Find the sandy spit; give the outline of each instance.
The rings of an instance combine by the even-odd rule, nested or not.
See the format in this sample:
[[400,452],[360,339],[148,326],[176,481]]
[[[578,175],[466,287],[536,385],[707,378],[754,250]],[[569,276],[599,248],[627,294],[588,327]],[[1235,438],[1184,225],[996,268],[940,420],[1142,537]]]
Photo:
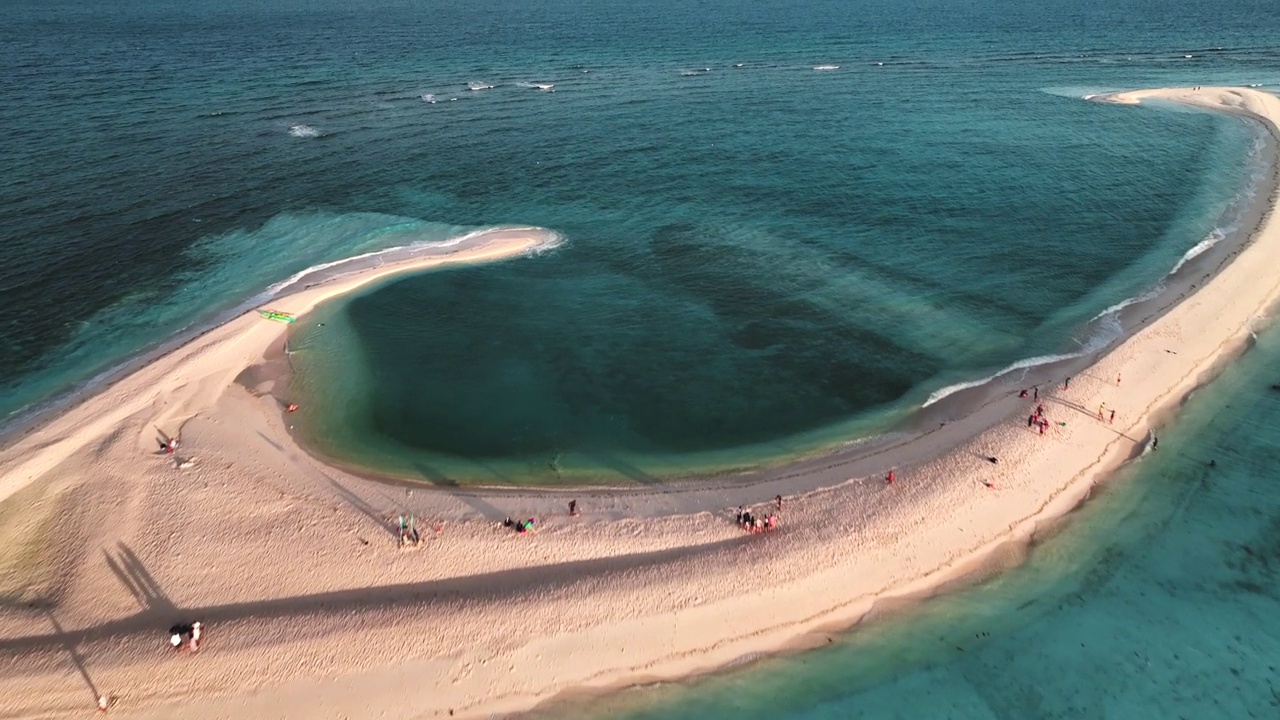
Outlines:
[[[574,496],[583,514],[568,517],[565,492],[417,490],[363,479],[326,466],[292,444],[279,403],[233,382],[281,340],[281,327],[252,313],[233,320],[135,372],[0,450],[0,516],[6,530],[0,558],[0,717],[64,717],[92,710],[100,696],[111,700],[110,715],[133,718],[481,717],[524,710],[565,692],[689,676],[855,622],[882,600],[923,594],[974,568],[989,552],[1076,506],[1094,484],[1150,443],[1153,425],[1240,349],[1280,296],[1280,231],[1273,198],[1258,227],[1237,257],[1158,317],[1063,384],[1039,389],[1050,426],[1044,436],[1027,425],[1032,399],[1008,398],[955,423],[964,435],[930,434],[858,466],[810,464],[780,485],[672,491],[587,492]],[[504,231],[448,255],[374,269],[318,285],[272,303],[279,310],[302,314],[321,301],[386,277],[446,262],[474,262],[527,252],[545,239],[531,231]],[[1206,87],[1116,94],[1112,102],[1165,100],[1249,115],[1279,133],[1280,100],[1256,90]],[[775,490],[786,495],[779,532],[744,534],[732,521],[739,503],[768,512]],[[195,619],[207,624],[198,653],[168,649],[166,628]],[[415,549],[400,549],[392,525],[401,513],[417,514],[426,539]],[[539,518],[537,531],[522,536],[499,524],[507,516]],[[157,434],[180,434],[179,460],[158,451]]]

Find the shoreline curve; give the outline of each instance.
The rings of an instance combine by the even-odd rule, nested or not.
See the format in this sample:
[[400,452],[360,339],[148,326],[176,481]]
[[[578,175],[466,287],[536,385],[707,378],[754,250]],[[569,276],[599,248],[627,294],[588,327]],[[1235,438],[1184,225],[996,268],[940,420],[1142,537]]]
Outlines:
[[[94,388],[52,416],[38,416],[14,433],[0,449],[0,502],[4,501],[49,467],[50,460],[31,457],[18,461],[35,436],[43,454],[75,452],[94,432],[71,431],[65,419],[72,417],[94,416],[98,409],[90,407],[106,396],[128,395],[129,410],[138,411],[149,403],[175,404],[175,400],[160,397],[175,388],[161,379],[184,373],[198,355],[215,351],[225,356],[217,381],[205,381],[198,399],[187,399],[181,409],[159,413],[154,420],[160,431],[177,436],[184,419],[204,410],[241,371],[261,358],[272,344],[285,335],[286,326],[274,324],[258,315],[267,305],[259,304],[182,342],[175,348],[161,350],[159,356]],[[539,228],[498,228],[465,234],[441,243],[389,249],[349,258],[305,270],[258,295],[262,302],[296,317],[303,315],[321,303],[391,277],[446,265],[473,264],[506,258],[558,245],[556,233]],[[128,410],[116,408],[110,414],[114,420],[127,416]],[[374,266],[345,270],[363,261],[376,262]]]
[[[233,388],[232,379],[279,336],[254,332],[252,341],[230,342],[250,330],[242,317],[146,368],[181,388],[181,399],[151,396],[124,380],[0,452],[0,499],[19,491],[52,507],[79,507],[77,531],[56,539],[22,575],[43,589],[29,610],[0,611],[0,709],[7,715],[41,717],[89,705],[86,683],[118,698],[115,714],[133,718],[255,716],[475,717],[527,710],[564,693],[683,678],[787,648],[808,635],[855,624],[881,601],[920,596],[969,573],[998,547],[1031,537],[1039,526],[1079,505],[1095,484],[1138,453],[1184,398],[1246,347],[1252,332],[1280,298],[1280,227],[1274,176],[1267,206],[1249,240],[1204,281],[1159,310],[1139,330],[1072,374],[1071,383],[1040,393],[1054,427],[1044,436],[1024,426],[1028,400],[993,396],[967,416],[932,432],[912,450],[839,464],[822,458],[773,484],[600,494],[581,489],[583,516],[566,516],[563,491],[418,493],[352,477],[298,452],[271,401]],[[1165,100],[1252,117],[1269,129],[1273,156],[1280,127],[1280,98],[1246,88],[1154,89],[1110,96],[1117,103]],[[211,622],[206,648],[189,662],[155,661],[165,623],[184,616]],[[199,449],[198,464],[184,472],[144,452],[149,426],[189,415],[182,446]],[[732,522],[733,507],[748,499],[766,508],[776,488],[788,488],[781,532],[746,536]],[[393,547],[386,524],[398,511],[428,518],[426,548],[409,552]],[[504,515],[539,517],[537,534],[519,536],[494,524]],[[78,422],[77,447],[41,444],[68,418]],[[770,585],[739,593],[742,578],[769,577]],[[85,678],[64,672],[69,646]],[[49,565],[60,572],[47,582],[36,576]]]

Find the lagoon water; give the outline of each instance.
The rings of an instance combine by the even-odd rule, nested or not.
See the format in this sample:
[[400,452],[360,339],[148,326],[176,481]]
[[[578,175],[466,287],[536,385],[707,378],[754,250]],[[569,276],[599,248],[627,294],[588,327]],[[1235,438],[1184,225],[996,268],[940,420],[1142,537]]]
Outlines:
[[[396,0],[252,3],[145,0],[111,4],[11,2],[0,35],[6,97],[0,108],[0,415],[19,420],[172,338],[214,323],[303,269],[356,254],[447,239],[492,225],[540,225],[562,234],[562,246],[536,257],[403,279],[319,309],[289,340],[302,435],[337,460],[433,481],[550,482],[577,479],[623,480],[772,460],[886,427],[942,390],[1032,358],[1094,349],[1119,333],[1107,310],[1150,289],[1197,245],[1231,231],[1256,182],[1256,131],[1243,121],[1198,112],[1086,104],[1083,95],[1111,89],[1186,84],[1280,84],[1275,3],[1245,0],[1225,8],[1182,0],[1108,3],[996,1],[746,3],[480,2],[425,7]],[[1275,495],[1263,471],[1280,437],[1273,396],[1255,391],[1280,365],[1265,333],[1262,348],[1199,399],[1151,457],[1042,547],[1023,570],[854,634],[826,649],[685,687],[632,693],[572,712],[768,717],[1134,717],[1267,715],[1276,660]]]

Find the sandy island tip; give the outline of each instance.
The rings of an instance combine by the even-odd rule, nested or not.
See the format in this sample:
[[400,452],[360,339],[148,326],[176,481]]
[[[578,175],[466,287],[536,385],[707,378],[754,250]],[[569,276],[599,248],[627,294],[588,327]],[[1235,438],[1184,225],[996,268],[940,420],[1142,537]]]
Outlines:
[[[321,464],[292,443],[276,400],[249,392],[233,380],[281,339],[282,326],[251,312],[202,335],[8,443],[0,455],[0,610],[0,716],[65,717],[92,710],[102,697],[113,716],[139,718],[304,717],[468,718],[522,710],[567,691],[681,677],[727,665],[742,656],[785,648],[809,634],[853,624],[880,599],[924,593],[979,563],[987,552],[1077,505],[1094,483],[1150,443],[1152,425],[1240,348],[1280,295],[1280,238],[1273,181],[1261,223],[1236,257],[1069,381],[1038,388],[1036,397],[1003,396],[939,432],[841,469],[834,481],[815,483],[801,476],[762,487],[578,493],[577,516],[569,516],[564,492],[419,491],[365,480]],[[449,262],[474,262],[520,254],[546,241],[541,231],[511,230],[490,234],[450,252],[336,278],[272,302],[272,309],[295,314],[386,275]],[[1252,89],[1206,88],[1139,91],[1098,98],[1122,103],[1158,99],[1248,115],[1276,136],[1280,99]],[[780,512],[780,529],[751,535],[734,523],[736,507],[748,499],[757,513]],[[169,648],[170,626],[202,622],[199,650]],[[397,516],[414,516],[422,541],[411,551],[397,543]],[[539,519],[531,533],[502,527],[506,516]],[[182,433],[174,455],[159,450],[156,435]],[[1043,433],[1028,417],[1040,403],[1049,422]],[[767,585],[739,592],[742,578],[770,578]]]

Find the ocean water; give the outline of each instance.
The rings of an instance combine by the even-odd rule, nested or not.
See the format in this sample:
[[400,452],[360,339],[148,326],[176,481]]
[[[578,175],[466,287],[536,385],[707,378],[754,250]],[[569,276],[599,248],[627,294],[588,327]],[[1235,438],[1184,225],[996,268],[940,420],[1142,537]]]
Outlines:
[[1027,554],[1013,549],[1003,555],[1007,564],[1026,562],[979,585],[908,606],[880,610],[870,624],[832,637],[831,645],[789,657],[768,659],[690,683],[647,686],[596,699],[546,707],[533,718],[648,720],[788,718],[940,718],[982,720],[1036,718],[1266,718],[1280,715],[1280,486],[1273,471],[1280,454],[1280,393],[1269,388],[1280,376],[1280,333],[1269,330],[1246,356],[1211,385],[1194,393],[1176,422],[1160,431],[1160,449],[1131,464],[1076,512],[1042,534]]
[[[940,391],[1023,361],[1097,349],[1120,334],[1117,324],[1088,320],[1151,288],[1195,245],[1233,227],[1232,203],[1251,188],[1256,132],[1240,120],[1198,113],[1102,106],[1079,99],[1097,89],[1182,82],[1193,63],[1195,76],[1246,77],[1255,46],[1203,49],[1166,38],[1163,49],[1118,33],[1107,43],[1093,32],[1033,44],[1009,27],[987,27],[993,16],[969,18],[960,31],[887,4],[836,19],[834,6],[772,20],[804,26],[759,48],[734,34],[761,8],[741,6],[709,44],[692,44],[686,8],[643,19],[607,5],[589,5],[572,25],[601,23],[637,41],[606,54],[591,39],[564,38],[582,54],[563,64],[498,54],[488,64],[447,74],[498,85],[478,93],[427,84],[435,104],[410,95],[401,123],[446,124],[421,160],[431,170],[399,189],[407,215],[479,217],[551,227],[568,238],[563,248],[538,259],[408,278],[324,308],[291,339],[298,432],[318,451],[341,462],[437,483],[631,482],[770,462],[887,428]],[[818,16],[843,32],[810,34]],[[316,119],[317,132],[351,132]],[[555,85],[550,93],[527,87],[529,79]]]
[[1194,9],[1045,7],[1007,0],[983,11],[940,3],[866,5],[741,3],[709,8],[666,0],[641,11],[619,2],[476,3],[426,10],[404,2],[176,3],[147,0],[102,7],[79,2],[15,3],[0,32],[0,54],[10,90],[0,112],[4,180],[0,187],[0,412],[13,419],[94,383],[138,353],[217,321],[299,270],[350,255],[506,224],[543,225],[568,239],[560,251],[533,259],[406,280],[332,309],[327,334],[296,338],[301,431],[322,453],[384,470],[468,481],[556,481],[558,476],[611,480],[774,459],[881,427],[941,389],[1027,358],[1097,346],[1113,328],[1079,335],[1089,317],[1156,284],[1187,250],[1214,232],[1247,180],[1252,131],[1240,121],[1206,114],[1097,106],[1078,97],[1100,89],[1188,82],[1279,83],[1264,5],[1213,22],[1220,36],[1208,43]]

